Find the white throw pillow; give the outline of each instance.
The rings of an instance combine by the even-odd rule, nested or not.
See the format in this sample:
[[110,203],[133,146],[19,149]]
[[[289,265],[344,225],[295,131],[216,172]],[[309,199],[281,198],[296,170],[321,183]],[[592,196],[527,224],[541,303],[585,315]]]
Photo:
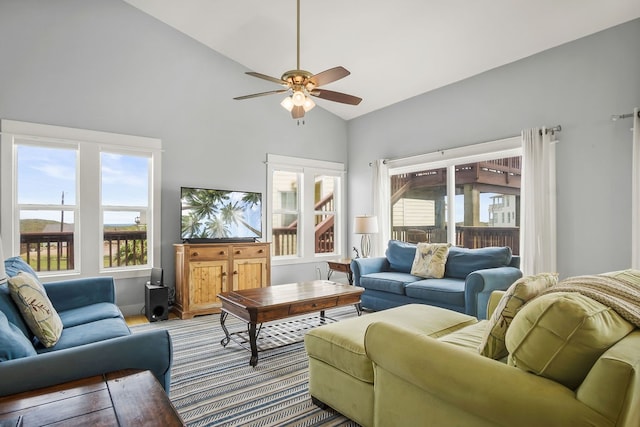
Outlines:
[[61,319],[49,299],[43,286],[33,275],[21,271],[17,276],[11,277],[8,282],[8,286],[13,300],[19,308],[23,318],[33,333],[46,348],[51,347],[55,345],[61,337],[63,326]]
[[445,267],[449,251],[450,243],[418,243],[417,245],[416,252],[412,266],[411,274],[419,277],[428,278],[443,278],[445,273]]

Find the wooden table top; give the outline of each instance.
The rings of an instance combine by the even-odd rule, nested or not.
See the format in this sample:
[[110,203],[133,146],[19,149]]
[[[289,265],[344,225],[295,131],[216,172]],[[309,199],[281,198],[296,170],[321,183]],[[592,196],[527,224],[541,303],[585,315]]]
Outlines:
[[262,288],[248,289],[217,294],[222,302],[222,309],[250,322],[262,322],[279,319],[290,316],[312,312],[339,306],[359,303],[363,288],[321,280],[272,286]]
[[276,285],[263,288],[248,289],[221,293],[218,295],[220,299],[229,301],[247,308],[258,307],[270,307],[278,305],[288,305],[294,302],[301,302],[313,300],[326,297],[338,297],[346,295],[359,295],[363,293],[364,289],[358,287],[321,280],[313,281],[280,285]]
[[348,258],[344,258],[342,259],[337,259],[327,260],[326,262],[330,265],[345,265],[350,266],[352,259]]
[[17,419],[21,415],[24,427],[54,424],[59,425],[130,426],[156,425],[161,426],[183,426],[184,424],[162,387],[150,371],[125,370],[87,378],[49,387],[0,398],[0,422]]

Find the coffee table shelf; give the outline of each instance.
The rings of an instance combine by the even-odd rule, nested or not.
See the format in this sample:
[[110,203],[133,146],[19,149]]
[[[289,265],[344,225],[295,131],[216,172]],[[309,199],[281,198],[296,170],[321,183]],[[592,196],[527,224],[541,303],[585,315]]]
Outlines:
[[[305,332],[316,327],[336,322],[336,320],[329,317],[323,317],[319,315],[286,321],[261,325],[256,332],[256,341],[257,351],[260,352],[293,344],[303,341]],[[229,332],[229,338],[226,337],[221,340],[221,345],[226,346],[231,341],[250,351],[251,350],[249,328],[245,331]]]

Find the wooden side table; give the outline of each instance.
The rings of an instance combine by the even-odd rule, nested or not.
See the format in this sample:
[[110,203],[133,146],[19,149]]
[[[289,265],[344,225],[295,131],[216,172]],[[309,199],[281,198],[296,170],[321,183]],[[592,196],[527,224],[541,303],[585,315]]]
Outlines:
[[341,272],[346,274],[349,284],[353,286],[353,275],[350,267],[351,259],[345,258],[346,259],[331,260],[327,261],[329,269],[327,276],[327,280],[329,280],[334,272]]

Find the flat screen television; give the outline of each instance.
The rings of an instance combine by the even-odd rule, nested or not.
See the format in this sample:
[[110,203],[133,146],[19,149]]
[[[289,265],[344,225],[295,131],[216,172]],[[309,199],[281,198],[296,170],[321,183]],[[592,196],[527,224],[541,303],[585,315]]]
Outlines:
[[203,188],[181,187],[181,237],[184,242],[249,241],[254,241],[262,237],[262,193],[256,192],[220,190]]

